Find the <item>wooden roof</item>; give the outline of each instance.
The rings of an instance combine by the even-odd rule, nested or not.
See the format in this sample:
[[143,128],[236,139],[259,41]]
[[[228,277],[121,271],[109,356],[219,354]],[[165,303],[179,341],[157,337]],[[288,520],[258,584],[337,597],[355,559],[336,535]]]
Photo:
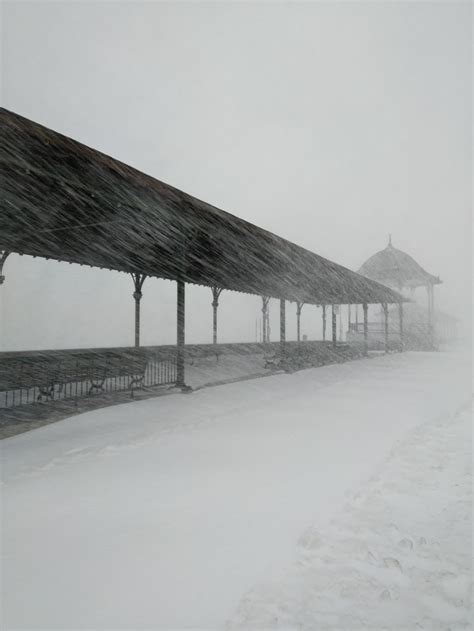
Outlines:
[[350,270],[196,198],[80,143],[7,110],[0,108],[0,249],[18,253],[170,279],[183,278],[186,282],[316,304],[397,302],[403,299],[399,294]]

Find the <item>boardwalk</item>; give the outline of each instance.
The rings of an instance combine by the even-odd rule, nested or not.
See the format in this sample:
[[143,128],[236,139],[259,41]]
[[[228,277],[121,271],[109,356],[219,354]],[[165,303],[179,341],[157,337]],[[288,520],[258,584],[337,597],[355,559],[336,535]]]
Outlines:
[[279,574],[292,560],[297,539],[316,518],[321,526],[330,521],[349,493],[360,487],[387,458],[395,443],[420,424],[450,415],[468,400],[470,385],[460,377],[467,373],[465,361],[452,354],[406,353],[375,358],[201,390],[188,396],[166,397],[90,412],[3,441],[3,512],[4,628],[93,629],[130,628],[222,628],[234,614],[243,596],[260,581]]

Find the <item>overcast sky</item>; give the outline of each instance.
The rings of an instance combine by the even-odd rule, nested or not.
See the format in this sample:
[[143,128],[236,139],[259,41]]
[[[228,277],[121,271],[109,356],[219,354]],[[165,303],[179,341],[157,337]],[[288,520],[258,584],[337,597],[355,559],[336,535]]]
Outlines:
[[[3,106],[100,150],[162,180],[355,270],[386,243],[391,232],[394,245],[410,253],[428,272],[440,276],[445,284],[435,289],[437,305],[466,319],[471,297],[471,7],[469,2],[191,2],[35,2],[2,2],[2,100]],[[3,349],[131,344],[133,340],[132,282],[126,275],[11,255],[4,269],[7,279],[0,291]],[[144,343],[175,342],[175,284],[155,279],[144,284]],[[220,325],[221,341],[254,339],[255,320],[261,307],[258,298],[224,292],[221,298]],[[196,287],[188,292],[187,341],[211,342],[211,292]],[[315,307],[303,311],[303,330],[312,338],[319,315]]]

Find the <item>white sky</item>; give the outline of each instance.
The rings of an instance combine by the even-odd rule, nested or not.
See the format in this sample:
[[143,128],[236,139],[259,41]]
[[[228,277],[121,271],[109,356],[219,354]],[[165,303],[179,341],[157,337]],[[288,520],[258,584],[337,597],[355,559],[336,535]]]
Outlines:
[[[436,304],[468,321],[471,296],[471,10],[469,2],[237,2],[2,2],[2,105],[98,149],[175,186],[353,269],[386,244],[390,232],[395,246],[413,255],[431,273],[440,275],[445,284],[436,288]],[[6,349],[132,344],[133,338],[132,282],[126,275],[11,255],[5,267],[6,281],[0,290],[1,344]],[[143,343],[175,342],[175,287],[169,282],[148,279],[143,287]],[[222,293],[219,324],[221,341],[254,340],[260,305],[258,297]],[[211,294],[209,289],[193,288],[188,293],[187,342],[211,342]],[[303,311],[302,332],[314,337],[321,314],[314,307]],[[293,328],[293,305],[288,312]],[[273,328],[277,330],[276,305]]]

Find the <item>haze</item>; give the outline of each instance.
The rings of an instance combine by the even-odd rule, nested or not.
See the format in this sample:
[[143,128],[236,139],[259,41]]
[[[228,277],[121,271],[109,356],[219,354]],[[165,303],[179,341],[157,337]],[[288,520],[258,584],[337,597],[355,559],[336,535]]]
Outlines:
[[[3,106],[102,151],[156,177],[348,267],[356,270],[370,255],[385,247],[390,232],[395,246],[413,255],[428,272],[440,276],[444,284],[436,288],[436,306],[467,323],[471,317],[471,5],[467,2],[342,2],[274,3],[246,2],[34,2],[4,2],[2,6],[2,102]],[[124,274],[11,255],[4,268],[6,279],[0,291],[0,350],[121,345],[133,344],[133,289],[131,279]],[[142,341],[145,345],[175,342],[175,284],[150,278],[144,284]],[[253,341],[261,306],[260,297],[222,292],[219,313],[219,341]],[[187,342],[212,341],[211,291],[196,286],[187,291]],[[304,307],[301,330],[311,338],[319,335],[320,310]],[[288,309],[289,340],[295,337],[294,305]],[[272,305],[271,319],[276,340],[277,307]]]

